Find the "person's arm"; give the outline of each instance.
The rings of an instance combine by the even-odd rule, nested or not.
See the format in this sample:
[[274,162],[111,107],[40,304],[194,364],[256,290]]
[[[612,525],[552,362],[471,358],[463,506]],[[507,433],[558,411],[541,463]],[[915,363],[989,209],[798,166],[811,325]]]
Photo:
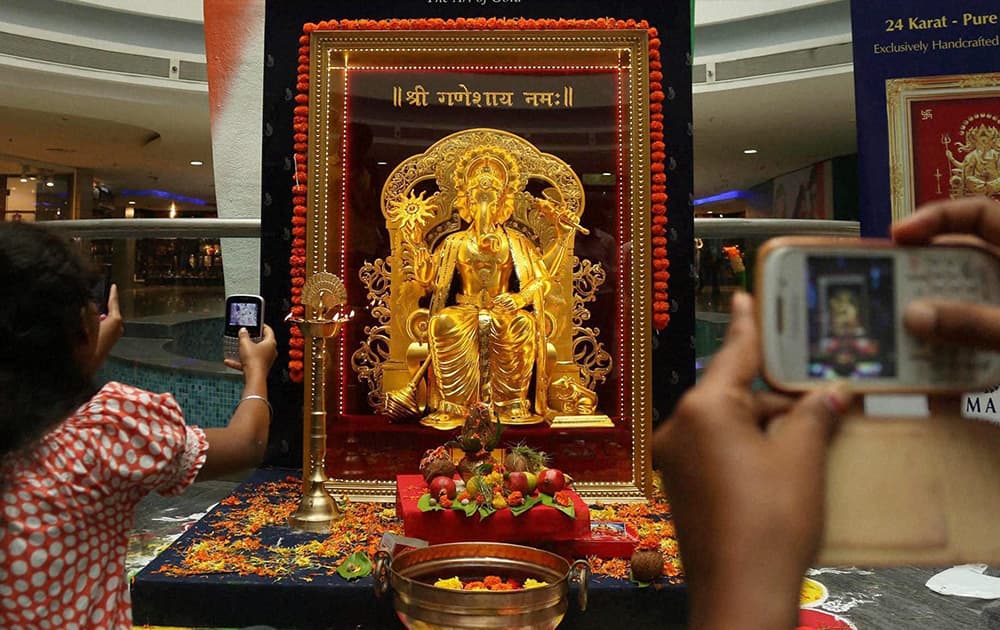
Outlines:
[[[97,340],[93,355],[89,359],[89,363],[83,368],[92,374],[99,369],[110,354],[113,347],[124,333],[124,325],[122,316],[120,311],[117,284],[112,284],[109,291],[108,306],[108,313],[100,317],[97,332]],[[96,305],[92,304],[90,308],[96,309]]]
[[[899,244],[923,245],[951,240],[964,235],[963,242],[968,243],[970,234],[982,245],[990,248],[996,253],[996,246],[1000,245],[1000,204],[986,197],[974,197],[930,203],[924,206],[892,227],[892,237]],[[931,299],[921,299],[910,303],[904,312],[904,324],[909,332],[922,339],[1000,350],[1000,307],[966,302]]]
[[730,326],[723,346],[714,357],[699,383],[681,399],[672,417],[656,429],[653,440],[654,464],[661,472],[675,523],[691,606],[690,630],[732,629],[735,618],[741,630],[790,630],[795,627],[802,579],[818,549],[823,524],[825,464],[828,442],[851,396],[843,389],[835,386],[796,398],[769,392],[752,392],[751,383],[759,372],[761,357],[752,299],[743,292],[733,297]]
[[227,427],[203,429],[209,445],[205,462],[196,479],[202,481],[252,468],[261,462],[265,453],[271,419],[271,408],[267,400],[267,375],[276,357],[276,343],[273,331],[269,326],[263,325],[262,340],[254,344],[245,328],[239,330],[240,362],[226,361],[227,366],[244,371],[244,390]]

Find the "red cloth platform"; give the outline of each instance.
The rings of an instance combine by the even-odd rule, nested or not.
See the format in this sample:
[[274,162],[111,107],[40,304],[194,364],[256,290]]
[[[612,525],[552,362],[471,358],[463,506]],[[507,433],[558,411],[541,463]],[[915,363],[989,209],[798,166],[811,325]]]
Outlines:
[[546,541],[568,541],[590,537],[590,519],[588,506],[575,492],[569,491],[574,504],[575,518],[571,518],[560,511],[544,505],[537,505],[516,517],[508,510],[500,510],[483,520],[476,514],[469,516],[454,510],[446,510],[422,512],[417,505],[418,499],[425,493],[426,485],[422,475],[397,475],[397,515],[403,519],[405,536],[427,540],[431,544],[468,541],[481,541],[537,544]]

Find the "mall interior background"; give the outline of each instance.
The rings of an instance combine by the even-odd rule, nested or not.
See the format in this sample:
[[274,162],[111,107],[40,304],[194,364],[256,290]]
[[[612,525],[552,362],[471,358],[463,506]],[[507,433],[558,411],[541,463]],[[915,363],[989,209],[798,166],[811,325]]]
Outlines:
[[[200,0],[5,0],[0,6],[0,168],[7,192],[0,200],[3,220],[39,221],[120,218],[136,220],[136,237],[83,238],[82,243],[97,264],[109,266],[121,292],[128,333],[109,366],[109,376],[172,392],[208,426],[224,422],[229,411],[213,401],[240,386],[237,375],[220,366],[221,347],[217,340],[227,279],[237,275],[257,281],[257,256],[227,256],[255,238],[221,239],[210,230],[174,235],[161,231],[143,236],[142,219],[260,218],[260,208],[219,208],[215,188],[226,186],[213,162],[202,7]],[[849,0],[698,0],[695,4],[693,80],[694,200],[697,231],[713,218],[783,218],[857,221],[856,150]],[[762,238],[710,232],[697,243],[696,354],[703,359],[716,347],[726,320],[727,295],[753,275],[744,271]]]

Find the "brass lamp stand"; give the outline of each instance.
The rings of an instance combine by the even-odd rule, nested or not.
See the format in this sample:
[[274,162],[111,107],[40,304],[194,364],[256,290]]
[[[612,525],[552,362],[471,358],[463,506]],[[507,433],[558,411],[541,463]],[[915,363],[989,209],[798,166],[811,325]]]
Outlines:
[[354,311],[345,311],[346,291],[340,278],[332,274],[321,272],[309,277],[303,286],[302,301],[308,318],[294,318],[289,314],[284,321],[298,326],[305,337],[310,338],[312,345],[310,379],[306,379],[306,387],[310,389],[310,406],[304,419],[309,433],[307,466],[304,466],[302,495],[298,508],[289,518],[289,527],[314,532],[327,532],[331,524],[344,516],[326,488],[325,458],[327,441],[325,395],[327,340],[338,335],[343,325],[354,317]]

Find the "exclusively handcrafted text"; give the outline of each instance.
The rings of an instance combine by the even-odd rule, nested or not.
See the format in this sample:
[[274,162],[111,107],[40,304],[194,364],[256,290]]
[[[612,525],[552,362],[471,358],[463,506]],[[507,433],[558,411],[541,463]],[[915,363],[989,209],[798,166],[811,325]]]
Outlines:
[[974,39],[960,37],[955,39],[945,40],[941,39],[925,40],[898,43],[894,42],[886,43],[875,43],[872,48],[875,55],[885,54],[918,53],[924,54],[930,51],[1000,47],[1000,35],[992,37],[981,36]]

